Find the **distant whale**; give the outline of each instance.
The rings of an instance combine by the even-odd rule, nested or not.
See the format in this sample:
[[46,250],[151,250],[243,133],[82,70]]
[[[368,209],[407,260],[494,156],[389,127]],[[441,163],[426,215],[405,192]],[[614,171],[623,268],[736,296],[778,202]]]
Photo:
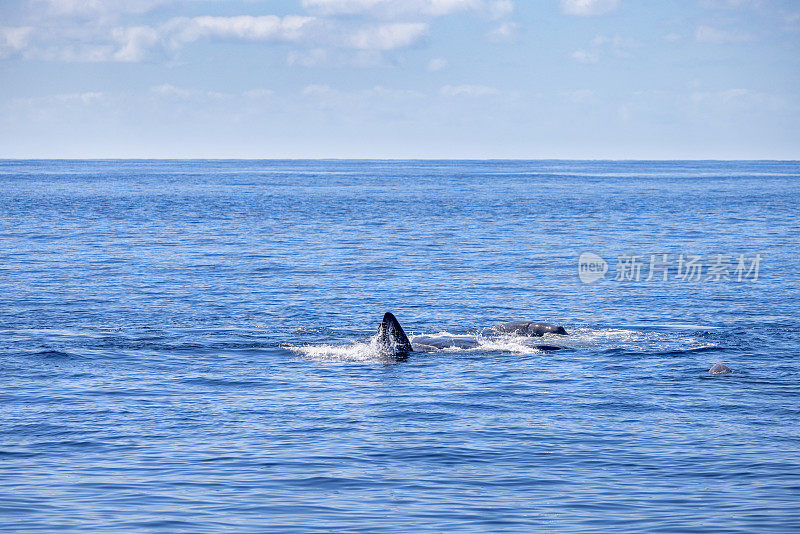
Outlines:
[[527,321],[517,321],[503,324],[492,327],[495,332],[513,334],[536,337],[540,337],[547,333],[562,335],[568,335],[565,329],[561,326],[554,325],[547,323],[539,323]]
[[[414,344],[420,350],[424,351],[428,350],[454,348],[468,349],[478,347],[480,343],[475,335],[451,336],[415,336],[413,345],[396,318],[392,313],[386,312],[375,336],[375,340],[380,346],[382,351],[392,355],[399,360],[406,360],[409,353],[414,352]],[[491,330],[501,333],[513,333],[519,335],[534,337],[540,337],[547,333],[568,335],[564,327],[543,323],[524,322],[520,321],[496,326]],[[549,351],[562,349],[558,346],[541,344],[532,346],[535,348]]]
[[723,364],[717,363],[709,369],[708,373],[714,375],[727,374],[732,373],[732,370],[727,366]]

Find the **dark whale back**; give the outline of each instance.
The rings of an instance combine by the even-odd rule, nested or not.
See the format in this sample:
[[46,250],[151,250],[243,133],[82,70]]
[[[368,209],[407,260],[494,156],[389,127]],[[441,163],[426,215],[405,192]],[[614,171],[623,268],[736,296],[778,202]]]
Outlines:
[[411,344],[403,329],[393,314],[386,312],[376,334],[380,343],[393,353],[401,356],[413,351]]
[[547,333],[562,335],[568,335],[565,329],[561,326],[554,325],[547,323],[538,323],[527,321],[516,321],[492,327],[494,331],[504,333],[535,337],[540,337]]

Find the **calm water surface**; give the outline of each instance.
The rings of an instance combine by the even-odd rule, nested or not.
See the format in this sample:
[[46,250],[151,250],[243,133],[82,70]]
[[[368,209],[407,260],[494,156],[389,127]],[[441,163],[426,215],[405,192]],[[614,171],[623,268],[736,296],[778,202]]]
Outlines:
[[[800,532],[800,249],[800,162],[199,161],[0,161],[0,529],[10,532]],[[645,281],[650,254],[730,256],[762,257],[758,280],[684,281],[674,276]],[[385,311],[393,311],[410,334],[481,335],[479,347],[414,354],[405,362],[390,362],[367,344]],[[545,320],[565,325],[571,336],[544,339],[566,350],[542,353],[520,339],[483,336],[485,327],[516,319]],[[588,286],[577,277],[577,257],[592,250],[610,263],[605,280]],[[640,282],[614,280],[619,256],[640,255],[645,261]],[[718,361],[734,369],[730,375],[711,376],[706,371]]]

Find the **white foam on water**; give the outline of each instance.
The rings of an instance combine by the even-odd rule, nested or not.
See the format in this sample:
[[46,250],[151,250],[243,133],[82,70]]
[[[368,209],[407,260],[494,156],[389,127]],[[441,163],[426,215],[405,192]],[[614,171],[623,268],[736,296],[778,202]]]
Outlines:
[[285,348],[299,355],[321,361],[363,363],[391,363],[397,360],[393,354],[386,350],[384,346],[377,341],[377,336],[374,336],[366,342],[354,341],[346,345],[323,344],[305,344],[299,345],[289,344],[281,345]]
[[572,328],[568,330],[570,336],[554,336],[560,338],[556,345],[578,349],[619,349],[644,352],[677,351],[716,347],[718,343],[699,338],[695,335],[685,333],[647,330],[636,330],[624,328],[602,328],[598,329],[586,328]]
[[502,352],[521,355],[525,355],[542,353],[545,352],[534,345],[541,344],[541,338],[532,338],[520,336],[508,335],[493,337],[486,337],[479,335],[477,337],[479,344],[476,348],[470,350],[479,350],[483,352]]

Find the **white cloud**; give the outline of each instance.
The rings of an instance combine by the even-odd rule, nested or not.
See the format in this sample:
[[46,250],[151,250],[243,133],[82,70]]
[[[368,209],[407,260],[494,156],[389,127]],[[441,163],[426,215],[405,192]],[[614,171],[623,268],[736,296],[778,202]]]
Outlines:
[[591,40],[590,44],[587,48],[574,51],[571,55],[572,59],[584,63],[596,63],[605,55],[609,54],[619,58],[628,58],[632,56],[632,50],[637,47],[637,43],[630,39],[624,38],[619,35],[608,36],[598,35]]
[[158,32],[152,28],[144,26],[139,27],[121,28],[114,29],[112,33],[113,38],[120,44],[119,49],[114,52],[113,59],[117,61],[128,62],[132,62],[141,61],[145,56],[148,50],[158,42],[160,38]]
[[106,97],[105,93],[94,91],[87,92],[64,94],[57,95],[53,98],[61,102],[68,103],[74,103],[83,105],[87,105],[103,101]]
[[381,85],[377,85],[370,89],[364,92],[364,95],[370,97],[376,97],[382,99],[392,99],[415,98],[420,98],[424,96],[423,94],[417,91],[409,90],[387,88]]
[[618,35],[609,36],[599,35],[594,38],[591,43],[596,49],[609,51],[614,55],[618,57],[631,57],[631,52],[638,44],[632,39],[621,37],[623,36]]
[[[312,12],[310,16],[290,15],[260,15],[177,17],[147,25],[125,23],[134,14],[146,13],[161,5],[187,0],[29,0],[33,6],[31,14],[40,20],[36,28],[0,28],[0,59],[19,54],[29,59],[92,62],[136,62],[145,60],[156,50],[171,56],[194,42],[205,40],[225,40],[291,44],[286,60],[289,65],[312,66],[323,65],[373,66],[386,64],[392,58],[385,53],[415,45],[429,33],[433,18],[467,10],[476,10],[487,20],[494,20],[497,27],[490,32],[490,38],[496,40],[509,39],[518,25],[503,18],[513,13],[513,0],[303,0],[302,4]],[[402,17],[397,20],[369,20],[373,15]]]
[[572,59],[582,63],[597,63],[599,60],[599,56],[596,52],[592,52],[582,49],[574,51],[571,55]]
[[243,96],[249,99],[259,99],[268,98],[274,95],[274,91],[267,89],[260,88],[248,90],[243,92]]
[[384,0],[303,0],[302,4],[304,8],[315,11],[323,15],[342,14],[357,14],[373,10],[386,3]]
[[413,90],[388,88],[381,85],[376,85],[369,89],[354,90],[350,91],[337,89],[325,84],[311,84],[302,89],[301,94],[317,103],[340,104],[350,107],[363,105],[366,99],[379,101],[419,99],[425,97],[423,93]]
[[319,47],[308,50],[293,50],[288,53],[286,61],[289,66],[314,67],[323,65],[329,67],[356,67],[360,68],[381,66],[387,64],[382,50],[362,50],[350,48],[338,48],[344,45],[338,40],[331,38],[330,47],[326,48]]
[[447,67],[448,63],[445,59],[441,58],[434,58],[429,61],[427,66],[427,70],[431,72],[437,72],[442,70]]
[[561,0],[561,6],[562,12],[568,15],[581,16],[594,16],[607,14],[619,8],[620,4],[620,0]]
[[0,27],[0,59],[10,57],[24,50],[28,45],[33,28],[29,27]]
[[494,19],[499,19],[504,18],[509,16],[513,13],[514,9],[514,3],[510,0],[495,0],[488,5],[488,9],[490,16]]
[[170,84],[163,84],[158,86],[151,88],[151,92],[158,95],[162,96],[183,98],[187,98],[191,96],[192,92],[186,89],[182,89],[174,86]]
[[440,89],[440,93],[444,96],[459,97],[457,96],[474,97],[478,97],[496,95],[500,93],[496,88],[480,85],[459,85],[455,86],[451,85],[445,85]]
[[519,26],[517,23],[511,22],[504,22],[491,30],[488,34],[489,39],[494,42],[498,42],[511,40],[516,36]]
[[344,15],[367,14],[374,16],[388,18],[409,17],[440,16],[459,11],[479,8],[483,4],[482,0],[303,0],[302,4],[305,8],[322,15]]
[[764,93],[757,92],[742,88],[733,88],[720,91],[696,92],[692,93],[690,97],[692,102],[706,108],[722,106],[722,107],[754,111],[761,111],[765,109],[776,110],[782,110],[785,106],[785,101],[778,97]]
[[700,25],[695,32],[695,39],[699,42],[718,44],[732,43],[752,41],[753,37],[746,33],[738,33],[703,25]]
[[297,65],[306,67],[310,67],[329,62],[330,56],[329,51],[323,48],[316,48],[306,51],[290,51],[287,57],[287,64],[291,66]]
[[420,3],[426,5],[425,12],[431,15],[437,16],[449,14],[458,11],[470,9],[475,9],[481,6],[481,0],[424,0]]
[[305,96],[312,96],[331,95],[336,93],[329,85],[325,84],[313,84],[305,86],[301,93]]
[[632,117],[632,113],[630,107],[624,103],[617,108],[617,114],[621,121],[626,122],[630,121]]
[[317,19],[311,17],[293,16],[280,17],[272,15],[262,16],[244,16],[222,17],[205,16],[190,18],[176,18],[171,20],[162,28],[162,32],[168,34],[173,43],[188,43],[204,38],[224,38],[257,41],[296,41],[304,36],[304,31],[309,24]]
[[27,107],[39,110],[43,110],[53,107],[59,108],[63,106],[81,106],[102,105],[110,103],[112,97],[106,93],[98,91],[86,91],[88,92],[67,93],[38,97],[16,99],[12,100],[12,107],[23,108]]
[[664,40],[668,42],[676,42],[680,40],[682,38],[680,34],[676,33],[670,33],[665,35],[664,36]]
[[350,47],[365,50],[391,50],[409,46],[427,33],[428,25],[424,23],[391,23],[357,29],[346,41],[346,45]]
[[717,9],[756,9],[762,7],[764,3],[762,0],[704,0],[700,2],[703,7]]
[[61,16],[107,16],[112,14],[131,13],[145,13],[161,5],[174,2],[176,0],[31,0],[33,5],[42,6],[47,12]]
[[230,95],[213,91],[206,91],[194,89],[189,89],[177,87],[170,84],[164,84],[150,88],[152,93],[160,97],[179,100],[196,101],[222,100],[230,97]]
[[68,43],[64,44],[56,44],[42,48],[32,48],[26,52],[26,58],[32,58],[53,61],[80,62],[103,62],[112,61],[117,48],[114,45],[108,44]]
[[590,100],[595,97],[595,92],[591,90],[587,89],[581,89],[579,90],[570,91],[562,93],[561,92],[561,96],[571,103],[581,103],[586,102]]
[[0,59],[25,49],[25,57],[35,59],[88,62],[135,62],[143,60],[155,48],[164,47],[175,51],[192,42],[207,38],[268,42],[296,42],[313,40],[316,36],[308,29],[317,19],[311,17],[289,16],[250,16],[216,17],[205,16],[192,18],[180,17],[171,19],[159,26],[97,27],[93,24],[61,27],[22,28],[0,29]]

